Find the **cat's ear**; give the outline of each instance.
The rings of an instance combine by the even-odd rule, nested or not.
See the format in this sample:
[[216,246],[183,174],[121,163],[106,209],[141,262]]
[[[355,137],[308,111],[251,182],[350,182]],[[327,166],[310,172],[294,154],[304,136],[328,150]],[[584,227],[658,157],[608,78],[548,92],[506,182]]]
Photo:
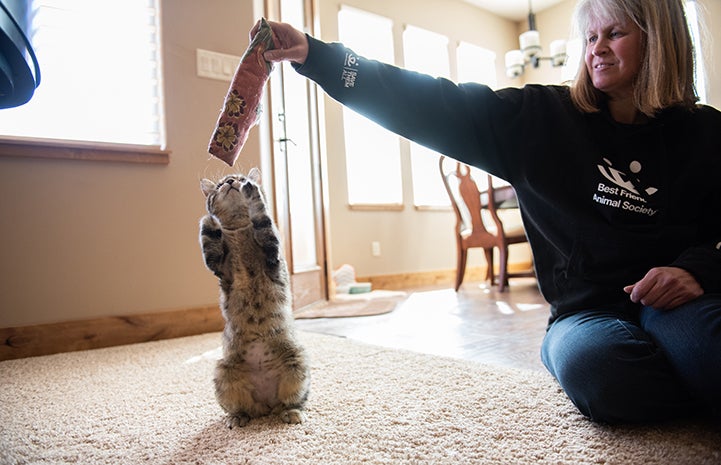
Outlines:
[[210,194],[216,190],[216,184],[208,179],[202,179],[200,185],[202,191],[207,198]]
[[260,171],[257,167],[253,167],[250,171],[247,176],[248,178],[256,184],[260,185],[261,183],[261,175]]

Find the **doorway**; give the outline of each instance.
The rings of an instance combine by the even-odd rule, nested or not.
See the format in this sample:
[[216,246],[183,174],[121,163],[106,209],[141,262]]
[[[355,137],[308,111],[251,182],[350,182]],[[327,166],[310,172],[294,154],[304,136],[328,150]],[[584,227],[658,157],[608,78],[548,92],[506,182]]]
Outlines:
[[[289,63],[277,64],[270,78],[269,94],[272,144],[271,150],[276,218],[284,243],[285,254],[290,274],[294,310],[328,299],[326,248],[322,175],[318,126],[317,97],[315,89],[307,79],[297,74]],[[266,17],[271,20],[289,23],[300,30],[311,31],[313,14],[311,0],[265,0]]]

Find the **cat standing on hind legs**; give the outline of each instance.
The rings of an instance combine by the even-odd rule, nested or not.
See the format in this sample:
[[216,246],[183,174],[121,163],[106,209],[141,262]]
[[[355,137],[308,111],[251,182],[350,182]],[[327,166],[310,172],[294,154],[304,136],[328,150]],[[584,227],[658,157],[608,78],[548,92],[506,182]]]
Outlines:
[[220,284],[220,305],[225,321],[223,336],[223,357],[217,364],[214,378],[216,398],[228,415],[227,424],[230,428],[247,424],[251,419],[272,413],[279,413],[284,422],[293,424],[302,423],[302,410],[309,393],[310,375],[305,351],[295,338],[287,266],[280,249],[278,233],[268,213],[260,183],[260,172],[254,168],[245,176],[238,174],[226,176],[216,183],[205,178],[201,183],[201,188],[206,197],[207,214],[200,221],[200,242],[206,266],[218,277]]

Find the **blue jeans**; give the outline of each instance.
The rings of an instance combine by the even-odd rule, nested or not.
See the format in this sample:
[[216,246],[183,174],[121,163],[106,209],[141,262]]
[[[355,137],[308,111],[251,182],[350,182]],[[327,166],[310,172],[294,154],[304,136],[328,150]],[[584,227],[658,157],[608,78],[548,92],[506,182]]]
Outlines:
[[595,421],[609,423],[633,423],[665,420],[708,413],[718,421],[721,417],[721,295],[715,294],[701,297],[670,311],[662,311],[640,306],[636,316],[621,312],[591,310],[562,316],[551,324],[543,341],[541,352],[543,363],[560,384],[571,400],[584,415]]

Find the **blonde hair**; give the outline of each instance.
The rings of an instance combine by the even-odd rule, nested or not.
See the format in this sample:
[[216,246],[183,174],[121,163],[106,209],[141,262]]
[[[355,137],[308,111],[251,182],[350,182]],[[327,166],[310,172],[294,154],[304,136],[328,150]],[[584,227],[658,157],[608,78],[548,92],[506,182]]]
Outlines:
[[[586,34],[593,19],[611,20],[620,22],[631,20],[641,29],[643,53],[642,63],[634,84],[634,102],[637,109],[646,115],[652,117],[661,109],[678,105],[688,108],[694,108],[698,99],[694,84],[694,52],[691,35],[687,24],[682,0],[579,0],[574,14],[576,31],[583,39],[583,56],[585,56],[587,44]],[[581,111],[590,113],[599,111],[601,102],[606,98],[604,93],[594,87],[584,61],[581,62],[576,78],[571,87],[571,96],[574,103]]]

